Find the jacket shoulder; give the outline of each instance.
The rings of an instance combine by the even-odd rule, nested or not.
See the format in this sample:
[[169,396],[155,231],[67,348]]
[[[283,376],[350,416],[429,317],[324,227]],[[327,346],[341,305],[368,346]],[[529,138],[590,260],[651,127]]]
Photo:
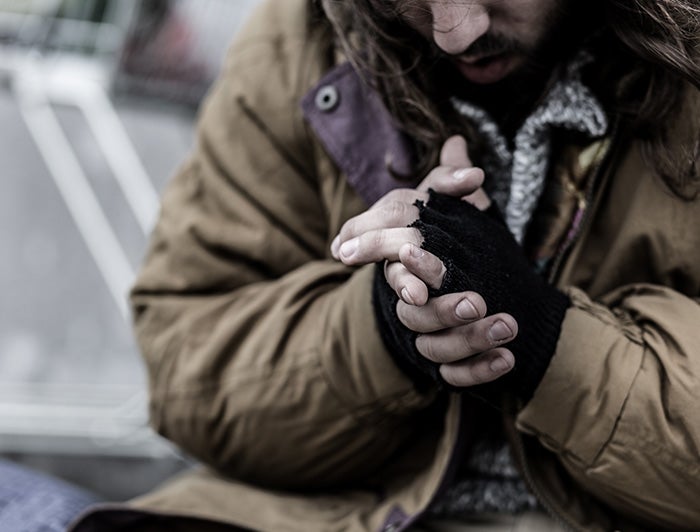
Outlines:
[[318,15],[311,0],[265,0],[255,10],[232,44],[222,71],[223,77],[237,79],[235,85],[250,98],[285,95],[298,99],[321,76],[321,70],[327,68],[324,59],[328,54],[330,43],[328,25],[323,17]]
[[[322,18],[316,15],[312,0],[265,0],[254,11],[233,42],[219,76],[201,110],[199,124],[200,138],[228,152],[237,147],[246,153],[260,154],[271,145],[284,152],[284,158],[295,161],[297,168],[301,167],[307,175],[315,175],[313,161],[308,158],[309,139],[300,104],[303,97],[317,82],[328,67],[326,60],[332,45]],[[265,148],[251,148],[250,139],[259,132],[271,143],[264,143]]]

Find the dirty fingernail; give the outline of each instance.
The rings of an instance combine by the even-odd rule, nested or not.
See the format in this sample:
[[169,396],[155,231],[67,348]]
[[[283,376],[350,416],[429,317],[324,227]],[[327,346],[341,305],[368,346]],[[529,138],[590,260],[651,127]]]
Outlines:
[[510,362],[502,357],[499,357],[490,362],[489,366],[492,372],[496,373],[500,373],[504,372],[510,368]]
[[424,256],[425,254],[424,250],[414,245],[411,245],[410,249],[410,253],[412,257],[416,258],[420,258]]
[[357,239],[352,239],[344,243],[343,243],[339,250],[341,256],[345,258],[349,258],[353,256],[358,248],[358,243]]
[[465,298],[460,301],[455,308],[455,312],[457,316],[461,319],[471,319],[476,318],[478,314],[477,310],[474,306],[469,300]]
[[489,335],[492,340],[497,342],[505,340],[511,337],[513,334],[510,328],[502,321],[498,321],[492,325],[489,331]]

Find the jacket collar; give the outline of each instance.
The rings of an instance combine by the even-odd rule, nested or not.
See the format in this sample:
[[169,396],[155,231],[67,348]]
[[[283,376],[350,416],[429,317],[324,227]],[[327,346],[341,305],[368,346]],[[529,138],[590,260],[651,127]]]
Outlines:
[[370,205],[392,189],[407,186],[406,182],[395,179],[388,170],[389,163],[398,174],[409,173],[412,165],[412,152],[409,139],[396,128],[389,113],[377,93],[367,86],[349,63],[343,63],[329,72],[303,97],[301,105],[305,118],[331,157],[346,176],[349,183],[362,198]]

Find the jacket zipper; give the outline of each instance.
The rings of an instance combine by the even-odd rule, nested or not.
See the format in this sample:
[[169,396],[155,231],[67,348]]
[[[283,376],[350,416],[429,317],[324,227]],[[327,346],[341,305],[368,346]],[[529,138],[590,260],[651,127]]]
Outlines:
[[578,201],[578,210],[575,216],[581,216],[576,228],[572,228],[564,244],[554,257],[548,280],[552,285],[561,271],[561,267],[566,256],[573,247],[582,233],[587,227],[591,220],[592,202],[596,187],[602,175],[607,168],[620,140],[616,138],[619,130],[619,128],[616,121],[612,128],[609,145],[606,152],[601,161],[599,161],[594,169],[594,174],[591,178],[590,182],[586,188],[586,193]]
[[[579,198],[579,212],[583,213],[576,231],[568,237],[566,242],[559,251],[554,259],[549,278],[551,284],[559,273],[564,258],[579,236],[589,223],[591,201],[593,197],[595,187],[609,163],[617,143],[615,142],[618,129],[615,123],[612,129],[611,136],[611,141],[606,153],[596,167],[584,197]],[[561,508],[554,508],[558,506],[543,492],[539,488],[533,479],[525,453],[523,436],[517,430],[513,430],[518,460],[521,465],[525,482],[551,518],[565,528],[578,532],[586,532],[583,528],[579,527],[573,520],[569,518]],[[444,474],[435,492],[424,510],[412,516],[401,524],[397,531],[405,530],[420,518],[440,494],[449,480],[457,463],[457,458],[463,443],[464,411],[465,406],[462,399],[459,404],[460,409],[456,440]]]
[[[550,284],[554,283],[561,271],[564,260],[573,247],[579,237],[591,222],[593,207],[593,200],[596,187],[609,165],[621,142],[618,136],[619,129],[617,121],[613,125],[610,137],[610,143],[605,154],[594,169],[594,173],[587,187],[586,194],[580,198],[576,216],[581,216],[576,228],[572,228],[572,232],[568,235],[565,243],[558,252],[555,257],[548,277]],[[564,510],[555,503],[542,491],[533,478],[526,455],[523,435],[515,428],[514,433],[517,455],[521,466],[525,482],[548,514],[559,524],[566,528],[576,532],[585,532]]]
[[571,530],[575,532],[585,532],[586,529],[580,528],[576,522],[570,518],[562,508],[556,508],[557,505],[540,489],[533,479],[525,453],[523,436],[515,429],[516,436],[515,437],[517,444],[516,448],[517,456],[526,483],[544,509],[551,518],[565,529]]

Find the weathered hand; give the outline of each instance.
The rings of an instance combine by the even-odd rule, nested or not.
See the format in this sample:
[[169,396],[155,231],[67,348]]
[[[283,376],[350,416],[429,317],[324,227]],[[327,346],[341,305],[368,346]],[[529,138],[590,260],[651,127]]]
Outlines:
[[486,317],[486,306],[482,297],[473,292],[456,293],[429,299],[429,288],[437,289],[441,286],[446,270],[442,261],[432,254],[420,248],[423,238],[417,229],[408,227],[419,215],[416,200],[426,201],[430,189],[455,197],[459,197],[485,211],[490,205],[490,200],[481,187],[484,176],[481,170],[473,167],[467,155],[466,143],[462,137],[451,137],[443,146],[439,166],[433,170],[415,190],[401,189],[388,193],[366,212],[346,222],[333,243],[331,251],[336,258],[351,266],[385,260],[384,275],[389,285],[401,299],[396,308],[399,319],[407,328],[419,334],[415,345],[421,356],[440,365],[439,371],[445,381],[457,387],[466,387],[494,380],[510,370],[514,364],[513,353],[501,346],[514,338],[517,333],[517,322],[506,313]]
[[[441,283],[427,303],[421,306],[400,303],[396,292],[402,290],[391,273],[378,269],[373,288],[379,328],[385,343],[401,368],[421,387],[426,385],[426,379],[433,382],[467,385],[497,376],[500,364],[513,367],[500,383],[478,388],[476,392],[483,397],[506,389],[525,401],[529,400],[544,374],[554,353],[570,301],[568,297],[536,272],[519,244],[502,221],[457,198],[431,192],[429,201],[419,206],[419,220],[412,226],[419,229],[423,239],[421,247],[425,254],[410,248],[401,253],[402,264],[410,273],[434,283],[436,259],[443,261],[446,269]],[[440,296],[478,292],[488,306],[489,318],[480,313],[467,328],[445,319],[437,320],[438,331],[432,331],[431,322],[436,317],[456,315],[457,301],[448,299],[447,307],[442,310],[434,307]],[[483,372],[488,365],[481,364],[481,370],[477,370],[477,358],[497,355],[502,359],[491,376]],[[399,315],[399,307],[406,305],[417,318],[406,319],[406,313]],[[511,356],[501,349],[506,342],[508,349],[515,358],[514,366]],[[473,357],[481,349],[484,354]],[[424,329],[423,338],[417,338]]]
[[429,188],[454,197],[461,197],[483,210],[490,205],[490,200],[480,187],[484,179],[483,170],[473,167],[468,158],[465,140],[457,135],[447,140],[441,152],[441,164],[430,172],[416,189],[396,189],[386,194],[365,212],[347,221],[331,245],[331,252],[334,257],[349,265],[360,265],[384,260],[397,261],[400,247],[407,242],[419,245],[422,240],[418,231],[407,226],[418,218],[418,211],[415,205],[416,200],[427,201]]
[[[416,248],[414,239],[399,250],[399,261],[387,261],[385,268],[385,274],[390,284],[405,303],[416,305],[423,305],[428,299],[428,287],[436,289],[440,287],[445,273],[445,268],[441,261],[433,255]],[[462,137],[456,136],[449,139],[442,148],[440,161],[442,166],[466,168],[472,164],[467,155],[466,143]],[[474,205],[481,210],[487,209],[491,204],[491,200],[481,187],[469,195],[462,196],[462,199]],[[411,261],[411,253],[417,253],[421,258],[420,265],[416,264],[419,269],[416,275],[412,274],[405,266],[406,261]],[[437,191],[432,184],[423,182],[419,188],[423,187],[426,191],[432,188]]]
[[[419,305],[411,301],[405,301],[413,295],[401,295],[401,291],[406,291],[405,279],[399,270],[385,271],[388,283],[401,298],[396,307],[397,315],[402,324],[419,335],[416,340],[416,348],[422,356],[440,365],[440,374],[447,383],[457,387],[466,387],[491,381],[508,372],[514,365],[513,352],[501,346],[517,336],[518,328],[516,320],[508,314],[502,313],[486,316],[487,308],[483,298],[475,292],[452,293],[428,299],[426,293],[426,302]],[[411,244],[406,244],[399,253],[402,265],[408,274],[421,280],[432,287],[438,286],[444,275],[444,267],[437,257]]]

